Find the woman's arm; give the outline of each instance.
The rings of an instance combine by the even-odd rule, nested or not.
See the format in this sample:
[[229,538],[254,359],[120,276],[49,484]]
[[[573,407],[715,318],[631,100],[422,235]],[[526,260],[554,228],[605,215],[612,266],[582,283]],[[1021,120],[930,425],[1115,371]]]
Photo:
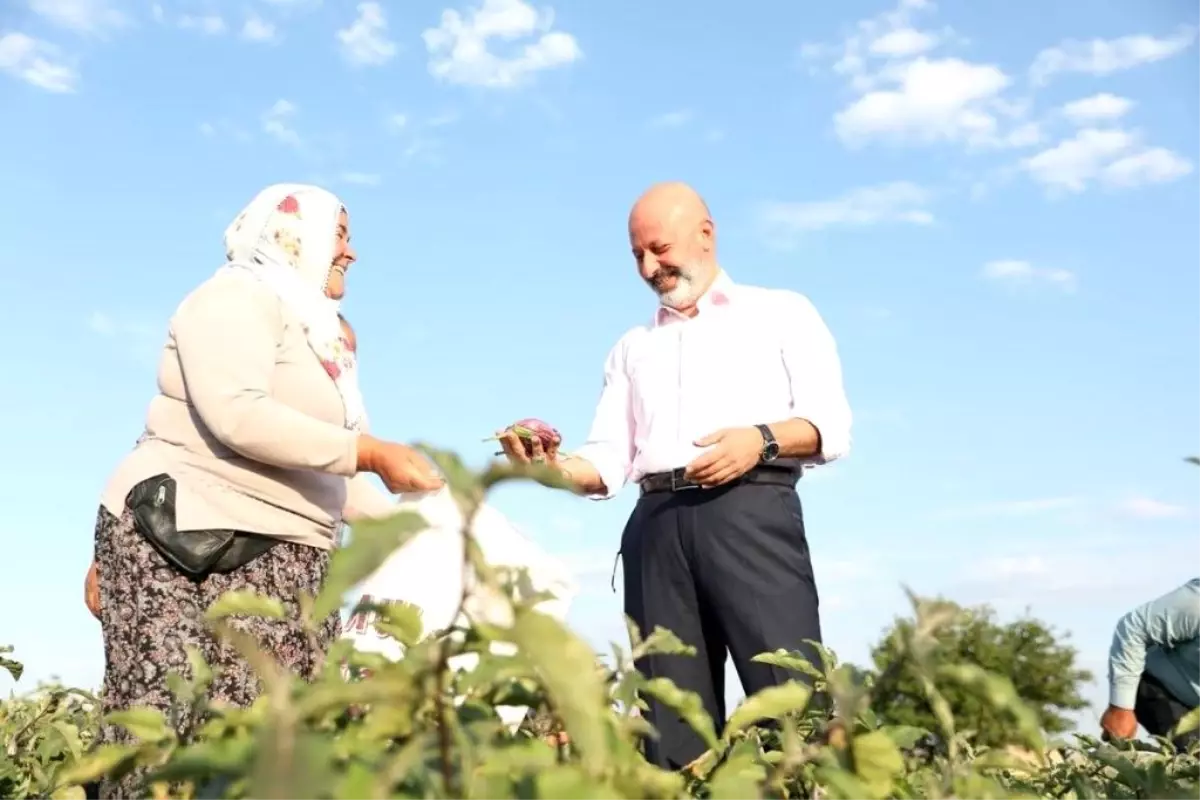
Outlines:
[[284,329],[278,299],[266,288],[250,280],[231,279],[206,282],[184,302],[171,323],[189,401],[211,434],[228,448],[249,459],[277,467],[309,469],[347,476],[355,475],[358,465],[357,434],[341,426],[318,420],[274,399],[270,393],[277,349]]

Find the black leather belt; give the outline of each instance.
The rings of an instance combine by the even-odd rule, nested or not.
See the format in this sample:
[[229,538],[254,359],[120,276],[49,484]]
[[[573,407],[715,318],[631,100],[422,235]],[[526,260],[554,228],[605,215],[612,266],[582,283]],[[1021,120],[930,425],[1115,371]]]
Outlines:
[[[664,472],[647,474],[639,481],[641,494],[664,492],[673,492],[704,488],[700,484],[688,479],[684,476],[685,468],[678,468],[669,472]],[[795,487],[799,476],[792,468],[768,466],[758,466],[724,486],[746,483],[768,484]]]

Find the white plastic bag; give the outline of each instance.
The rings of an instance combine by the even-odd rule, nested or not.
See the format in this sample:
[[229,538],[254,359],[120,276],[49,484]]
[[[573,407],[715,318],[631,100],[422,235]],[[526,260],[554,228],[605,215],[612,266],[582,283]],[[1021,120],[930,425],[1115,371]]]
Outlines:
[[[463,517],[447,488],[435,493],[404,497],[396,509],[419,512],[430,525],[395,553],[356,590],[356,603],[408,602],[421,610],[425,634],[452,625],[463,587]],[[499,511],[485,504],[474,519],[473,534],[488,563],[495,567],[524,567],[536,591],[552,592],[555,598],[541,602],[537,609],[563,621],[579,588],[566,566],[528,539]],[[402,656],[403,645],[375,631],[372,614],[353,614],[344,626],[344,637],[352,640],[359,651],[379,653],[394,660]],[[499,624],[507,624],[505,601],[476,592],[470,595],[469,605],[472,615]],[[496,711],[513,732],[528,713],[526,707],[502,706]],[[473,669],[478,658],[471,654],[451,660],[457,669]],[[493,644],[493,652],[504,653],[504,644]]]

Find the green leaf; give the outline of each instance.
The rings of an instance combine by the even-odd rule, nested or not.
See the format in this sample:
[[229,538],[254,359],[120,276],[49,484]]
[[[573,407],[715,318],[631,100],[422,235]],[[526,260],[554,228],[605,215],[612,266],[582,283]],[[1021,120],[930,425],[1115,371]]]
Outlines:
[[769,653],[763,653],[753,657],[751,661],[767,664],[803,674],[814,678],[821,679],[825,677],[824,673],[810,662],[800,651],[789,651],[780,649]]
[[812,695],[812,688],[794,681],[789,681],[782,684],[764,689],[751,696],[738,706],[730,716],[724,730],[723,738],[729,740],[732,735],[745,729],[760,720],[769,719],[776,719],[788,713],[799,711],[806,707]]
[[758,762],[762,754],[757,744],[749,739],[743,739],[734,745],[723,764],[716,770],[711,780],[709,789],[712,800],[739,800],[761,797],[761,784],[766,775],[766,769]]
[[610,758],[605,717],[608,713],[606,692],[596,661],[596,654],[588,644],[555,619],[536,611],[518,608],[510,639],[518,647],[518,653],[536,669],[546,687],[554,708],[569,734],[573,747],[579,751],[582,764],[593,774],[608,768]]
[[247,590],[234,590],[225,593],[209,607],[205,615],[205,620],[211,623],[233,616],[243,616],[273,619],[284,619],[285,610],[281,601]]
[[186,780],[199,780],[217,774],[236,774],[246,769],[254,752],[255,740],[247,736],[209,741],[201,741],[175,752],[167,764],[154,771],[149,780],[170,782]]
[[610,786],[590,777],[589,774],[575,765],[559,765],[542,771],[536,776],[537,797],[567,800],[585,800],[621,797]]
[[62,719],[56,719],[51,722],[51,726],[57,731],[62,738],[67,750],[71,753],[72,759],[77,761],[83,755],[83,747],[79,733],[79,728],[74,724]]
[[293,727],[287,719],[275,719],[260,733],[259,744],[250,773],[249,796],[266,800],[286,800],[290,798],[327,796],[337,773],[332,769],[333,744],[330,739]]
[[653,678],[645,681],[642,690],[673,710],[699,735],[709,749],[715,748],[718,742],[713,722],[703,707],[703,701],[697,693],[679,688],[670,679],[660,678]]
[[914,726],[902,725],[888,725],[879,729],[885,734],[901,749],[913,747],[916,743],[929,734],[925,729]]
[[378,616],[374,624],[377,631],[392,637],[407,647],[419,642],[424,634],[423,615],[421,608],[411,603],[396,601],[390,601],[379,606],[377,612]]
[[686,644],[675,634],[667,629],[657,625],[652,633],[633,647],[630,658],[636,661],[646,656],[653,655],[695,656],[696,648]]
[[904,763],[903,758],[895,742],[883,731],[873,731],[868,733],[854,737],[851,742],[851,750],[856,774],[874,798],[882,798],[888,796],[891,792],[895,778],[904,772]]
[[78,785],[93,782],[115,771],[138,757],[140,749],[136,746],[118,745],[101,745],[62,773],[58,779],[59,786]]
[[123,727],[139,740],[145,743],[157,743],[173,737],[175,733],[168,725],[161,711],[144,707],[138,707],[131,709],[109,713],[106,717],[108,722]]
[[51,800],[86,800],[86,792],[82,786],[69,786],[59,788],[52,792],[50,796]]
[[340,608],[345,593],[375,572],[391,554],[427,527],[425,519],[413,511],[402,511],[385,519],[359,522],[353,526],[349,544],[333,552],[323,589],[313,603],[311,624],[319,624]]
[[1045,747],[1037,715],[1021,698],[1008,677],[990,672],[974,664],[947,664],[937,668],[938,677],[973,689],[976,696],[995,710],[1007,714],[1015,723],[1015,731],[1023,743],[1038,751]]
[[24,668],[22,663],[6,657],[5,654],[14,652],[12,646],[0,646],[0,667],[8,671],[14,681],[19,681],[23,674]]
[[1170,738],[1177,738],[1200,728],[1200,708],[1195,708],[1190,710],[1183,715],[1170,734]]
[[420,451],[430,459],[442,475],[465,520],[469,523],[473,518],[485,495],[486,487],[482,485],[479,477],[462,460],[458,455],[452,452],[435,448],[425,443],[415,443],[414,448]]
[[480,478],[480,484],[483,490],[489,490],[503,483],[521,480],[531,480],[549,488],[564,489],[572,489],[572,484],[558,469],[544,464],[514,464],[507,462],[494,462],[485,469]]

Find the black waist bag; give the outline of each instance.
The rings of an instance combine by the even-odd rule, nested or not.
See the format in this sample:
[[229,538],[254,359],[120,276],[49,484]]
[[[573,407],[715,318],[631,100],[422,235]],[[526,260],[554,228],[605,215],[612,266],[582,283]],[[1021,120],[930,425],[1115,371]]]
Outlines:
[[230,530],[201,530],[179,531],[176,527],[176,481],[168,475],[159,474],[140,482],[131,489],[126,498],[126,504],[134,517],[136,530],[173,566],[191,578],[202,578],[211,572],[226,573],[245,565],[279,543],[277,539]]

